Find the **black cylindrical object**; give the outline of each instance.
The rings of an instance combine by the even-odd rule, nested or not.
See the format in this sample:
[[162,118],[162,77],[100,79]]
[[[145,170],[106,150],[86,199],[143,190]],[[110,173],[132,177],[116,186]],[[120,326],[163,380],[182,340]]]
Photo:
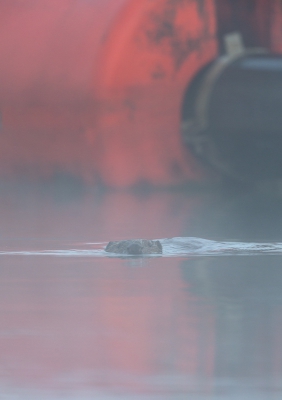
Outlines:
[[211,65],[197,77],[193,85],[189,88],[184,101],[183,112],[184,138],[189,145],[200,157],[219,169],[226,174],[240,180],[253,180],[282,178],[282,56],[266,54],[262,51],[255,51],[233,58],[223,57]]

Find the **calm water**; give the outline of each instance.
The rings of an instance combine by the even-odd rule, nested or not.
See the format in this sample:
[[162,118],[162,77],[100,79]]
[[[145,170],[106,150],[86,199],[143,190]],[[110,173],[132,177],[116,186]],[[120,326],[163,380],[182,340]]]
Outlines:
[[[261,194],[232,194],[198,191],[190,192],[114,193],[91,193],[81,186],[66,182],[51,186],[1,185],[0,190],[0,399],[95,399],[99,400],[126,399],[199,399],[203,400],[238,399],[281,399],[282,391],[282,258],[279,254],[282,240],[282,201],[280,197]],[[172,238],[195,237],[197,252],[185,251],[185,240],[165,241],[165,256],[143,258],[106,256],[103,249],[107,241],[134,238]]]

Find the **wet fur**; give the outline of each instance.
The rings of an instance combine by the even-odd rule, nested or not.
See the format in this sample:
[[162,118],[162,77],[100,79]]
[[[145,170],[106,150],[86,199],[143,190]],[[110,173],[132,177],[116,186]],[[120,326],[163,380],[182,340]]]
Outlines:
[[105,249],[106,252],[120,254],[136,255],[157,254],[162,254],[162,246],[159,240],[155,240],[135,239],[137,240],[133,240],[113,241],[109,242]]

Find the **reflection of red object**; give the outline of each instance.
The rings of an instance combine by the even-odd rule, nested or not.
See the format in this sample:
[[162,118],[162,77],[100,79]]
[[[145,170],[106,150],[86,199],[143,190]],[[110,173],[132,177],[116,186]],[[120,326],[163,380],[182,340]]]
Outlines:
[[[27,0],[1,3],[0,49],[1,53],[0,80],[0,106],[3,122],[0,138],[0,171],[8,173],[25,173],[30,175],[49,176],[56,170],[61,170],[81,176],[88,182],[101,182],[116,186],[125,186],[143,181],[161,185],[199,178],[201,174],[192,156],[184,150],[180,135],[180,112],[183,93],[194,75],[205,65],[217,56],[217,19],[213,0],[170,1],[166,0],[149,1],[129,0],[98,0],[90,2],[66,0]],[[260,43],[276,50],[281,50],[280,8],[278,0],[273,0],[271,10],[268,1],[261,0],[256,3],[259,24],[249,24],[259,28],[253,32]],[[224,21],[232,26],[230,1],[229,9],[217,14],[221,29],[226,28]],[[250,6],[255,2],[247,1]]]
[[[179,267],[183,260],[176,258],[134,259],[131,266],[128,260],[113,258],[97,258],[29,256],[2,256],[1,261],[0,322],[0,357],[2,390],[1,394],[5,395],[5,383],[11,387],[59,388],[72,393],[82,388],[152,393],[187,391],[191,389],[191,381],[213,376],[214,360],[214,322],[213,307],[208,305],[198,314],[197,295],[188,291]],[[139,198],[127,193],[116,192],[97,200],[91,196],[65,203],[52,201],[44,195],[1,196],[2,206],[0,210],[1,224],[0,231],[2,238],[16,237],[29,238],[36,237],[38,241],[23,240],[25,250],[32,250],[31,246],[47,247],[62,246],[68,241],[68,248],[91,248],[90,244],[71,245],[72,240],[88,242],[107,240],[111,238],[179,236],[185,228],[188,219],[195,213],[200,202],[199,197],[176,196],[171,193],[157,193]],[[21,250],[20,244],[15,244],[13,239],[14,250]],[[210,390],[209,383],[204,383],[205,390]]]
[[[70,262],[65,259],[47,260],[6,260],[2,275],[3,289],[0,297],[2,305],[0,309],[1,333],[0,342],[1,364],[5,366],[5,374],[0,377],[4,386],[8,382],[14,387],[49,388],[66,388],[71,392],[85,387],[89,388],[145,392],[173,390],[186,391],[191,388],[191,382],[202,377],[212,378],[214,365],[214,318],[213,309],[207,306],[204,311],[206,317],[204,325],[199,322],[202,317],[197,316],[197,298],[186,291],[180,275],[179,260],[152,261],[142,267],[130,267],[125,261],[108,259],[86,261],[80,259]],[[203,386],[208,389],[209,383]]]

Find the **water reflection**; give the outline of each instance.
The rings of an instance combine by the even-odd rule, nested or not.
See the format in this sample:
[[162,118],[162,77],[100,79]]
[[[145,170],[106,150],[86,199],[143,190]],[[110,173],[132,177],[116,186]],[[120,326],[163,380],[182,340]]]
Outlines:
[[[276,399],[281,398],[282,344],[281,334],[282,324],[282,258],[278,256],[219,257],[163,258],[152,258],[129,260],[116,258],[4,256],[0,257],[0,398],[85,399]],[[254,234],[260,230],[265,241],[280,240],[279,217],[273,218],[273,199],[271,208],[259,206],[259,212],[254,214],[255,228],[247,230],[251,219],[238,223],[238,212],[251,207],[250,196],[244,204],[241,194],[238,199],[217,193],[173,193],[153,192],[140,197],[130,193],[95,194],[82,191],[74,197],[53,196],[52,191],[26,190],[11,188],[0,193],[1,239],[2,246],[17,249],[38,249],[44,242],[54,249],[61,249],[70,245],[124,239],[134,237],[154,238],[180,236],[197,236],[209,239],[253,241],[259,237]],[[277,199],[277,216],[281,204]]]
[[223,258],[211,259],[190,260],[182,263],[182,273],[189,286],[189,290],[214,306],[215,326],[215,358],[214,363],[217,376],[239,378],[245,380],[249,378],[256,378],[265,383],[274,379],[280,380],[282,369],[282,348],[281,344],[282,318],[282,265],[280,257],[245,257],[239,258],[231,257],[224,260]]

